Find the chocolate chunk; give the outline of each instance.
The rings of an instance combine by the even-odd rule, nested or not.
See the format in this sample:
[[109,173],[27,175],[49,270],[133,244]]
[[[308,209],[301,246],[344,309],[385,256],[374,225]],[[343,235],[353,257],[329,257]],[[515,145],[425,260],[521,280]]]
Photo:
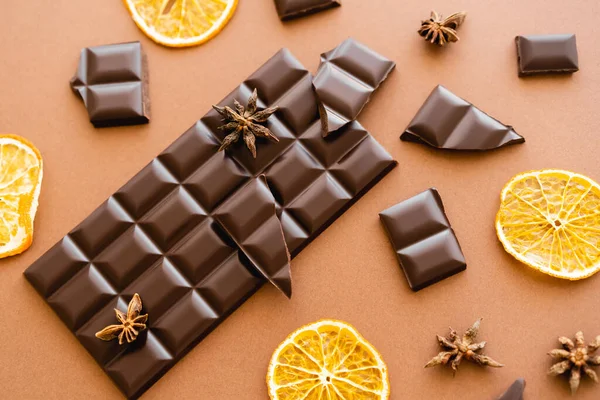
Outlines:
[[387,77],[394,68],[396,63],[380,55],[364,45],[350,38],[346,40],[334,49],[321,55],[321,63],[313,82],[319,101],[319,110],[323,127],[323,135],[326,136],[332,132],[337,130],[356,119],[369,100],[371,95]]
[[[275,143],[265,140],[255,160],[240,142],[224,152],[217,151],[226,133],[217,129],[222,120],[216,111],[211,110],[58,243],[26,270],[25,276],[126,396],[132,399],[141,395],[266,282],[270,281],[287,294],[291,293],[287,249],[294,257],[397,164],[357,121],[323,139],[311,74],[285,49],[280,51],[225,98],[219,105],[233,106],[233,98],[247,98],[257,87],[259,108],[279,106],[279,111],[265,123],[281,141]],[[117,341],[105,342],[95,338],[94,334],[115,321],[114,308],[125,309],[135,292],[143,298],[144,312],[149,314],[148,326],[131,345],[119,346]]]
[[524,378],[519,378],[511,385],[507,391],[498,398],[498,400],[523,400],[523,395],[526,384]]
[[579,70],[578,63],[578,56],[576,38],[575,34],[558,34],[556,35],[534,35],[518,36],[515,38],[517,50],[519,71],[519,76],[523,76],[553,73],[572,73]]
[[410,287],[414,291],[420,290],[466,269],[466,263],[458,241],[445,214],[441,198],[436,188],[431,188],[426,191],[400,203],[380,213],[380,218],[395,251],[399,262],[404,272]]
[[421,107],[400,138],[404,141],[419,143],[441,149],[460,150],[490,150],[513,144],[523,143],[525,139],[516,133],[511,126],[505,125],[485,113],[473,105],[457,96],[439,84],[432,92]]
[[82,100],[87,109],[90,120],[95,127],[107,127],[114,126],[144,124],[149,122],[149,107],[147,61],[140,42],[127,43],[90,47],[82,50],[76,75],[70,81],[71,88]]
[[287,248],[281,223],[277,217],[277,208],[275,200],[267,185],[266,178],[261,175],[239,191],[215,211],[215,218],[224,228],[263,276],[290,298],[292,293],[290,269],[290,255]]
[[279,16],[282,21],[294,19],[312,14],[332,8],[341,6],[341,0],[275,0],[276,8]]

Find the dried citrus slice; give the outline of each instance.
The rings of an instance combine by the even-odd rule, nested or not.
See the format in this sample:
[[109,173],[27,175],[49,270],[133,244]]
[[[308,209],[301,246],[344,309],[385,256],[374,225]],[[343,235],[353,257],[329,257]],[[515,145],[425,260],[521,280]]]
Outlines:
[[270,398],[276,400],[347,400],[354,399],[375,400],[388,399],[390,390],[387,368],[381,356],[373,346],[368,342],[351,326],[345,322],[332,320],[322,320],[312,324],[304,326],[294,332],[281,343],[272,356],[267,375],[267,382]]
[[198,45],[210,40],[222,30],[231,18],[237,6],[238,0],[123,0],[137,26],[148,36],[156,42],[171,47],[182,47]]
[[600,186],[589,178],[579,174],[561,170],[542,170],[529,172],[517,175],[503,188],[501,195],[501,205],[496,220],[496,228],[497,234],[506,251],[520,261],[537,270],[555,277],[572,280],[587,278],[600,270]]
[[43,173],[43,166],[40,152],[24,138],[14,135],[2,134],[0,138],[0,258],[18,254],[24,251],[31,245],[33,236],[33,223],[37,208]]

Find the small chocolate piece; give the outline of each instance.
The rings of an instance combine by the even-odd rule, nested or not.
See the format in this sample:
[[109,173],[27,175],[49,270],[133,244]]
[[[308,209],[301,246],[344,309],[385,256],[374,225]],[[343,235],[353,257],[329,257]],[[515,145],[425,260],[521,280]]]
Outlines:
[[431,188],[380,213],[380,218],[395,251],[399,262],[404,272],[410,287],[414,291],[420,290],[466,269],[466,263],[458,241],[445,214],[441,198],[436,188]]
[[323,128],[323,137],[337,130],[356,119],[369,100],[371,95],[387,77],[395,66],[394,62],[380,55],[361,43],[349,38],[334,49],[321,55],[321,63],[313,82],[319,101],[319,111]]
[[515,38],[517,50],[519,73],[520,77],[531,75],[555,73],[572,73],[579,70],[578,63],[578,55],[575,34],[557,34],[553,35],[534,35],[518,36]]
[[281,20],[284,21],[306,16],[312,14],[332,8],[341,6],[341,0],[275,0],[276,9]]
[[400,138],[400,140],[424,144],[440,149],[459,150],[490,150],[513,144],[524,143],[525,139],[516,133],[512,127],[503,124],[485,113],[473,105],[457,96],[439,84],[432,92],[421,107]]
[[[134,399],[149,388],[266,282],[270,281],[287,294],[291,294],[288,253],[294,257],[392,169],[397,163],[356,120],[329,137],[323,139],[311,73],[287,50],[283,48],[225,98],[218,106],[235,107],[233,99],[247,99],[256,87],[258,92],[257,104],[259,108],[280,107],[264,124],[279,138],[279,142],[264,141],[255,159],[240,141],[232,145],[227,152],[217,152],[227,133],[217,128],[222,125],[220,113],[212,109],[105,202],[25,271],[25,276],[124,394]],[[115,308],[124,310],[135,292],[140,294],[148,317],[147,327],[132,344],[119,346],[118,341],[103,342],[94,335],[115,321]]]
[[147,61],[140,42],[127,43],[90,47],[82,50],[76,75],[70,81],[71,88],[83,101],[89,115],[89,119],[95,127],[103,127],[144,124],[149,122],[149,107]]
[[497,400],[523,400],[523,396],[526,384],[524,378],[519,378],[511,385],[505,393],[500,396]]

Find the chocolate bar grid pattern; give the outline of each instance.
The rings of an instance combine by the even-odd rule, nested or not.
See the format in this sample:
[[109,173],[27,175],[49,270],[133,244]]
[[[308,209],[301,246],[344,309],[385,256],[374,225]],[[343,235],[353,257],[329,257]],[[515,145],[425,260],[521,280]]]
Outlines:
[[[214,110],[207,114],[27,270],[27,278],[127,397],[137,397],[146,390],[203,338],[265,282],[254,271],[246,258],[211,217],[220,204],[251,179],[264,172],[274,196],[290,253],[294,256],[373,185],[396,165],[387,152],[356,122],[327,140],[323,139],[310,73],[284,48],[226,98],[220,105],[231,104],[234,98],[246,100],[254,87],[258,89],[260,107],[278,105],[280,109],[267,125],[279,139],[279,143],[258,141],[258,156],[255,160],[240,144],[228,154],[216,151],[225,133],[217,130],[221,119]],[[142,296],[144,311],[150,314],[148,329],[129,347],[99,340],[93,335],[105,326],[115,323],[113,308],[124,309],[135,292]]]
[[136,42],[90,47],[82,50],[76,75],[72,78],[71,83],[72,90],[81,98],[85,105],[91,122],[96,127],[104,127],[108,126],[141,124],[149,122],[147,62],[140,43]]
[[460,246],[445,214],[443,204],[440,196],[436,189],[431,188],[380,213],[380,217],[410,286],[413,291],[417,291],[466,269],[466,263]]

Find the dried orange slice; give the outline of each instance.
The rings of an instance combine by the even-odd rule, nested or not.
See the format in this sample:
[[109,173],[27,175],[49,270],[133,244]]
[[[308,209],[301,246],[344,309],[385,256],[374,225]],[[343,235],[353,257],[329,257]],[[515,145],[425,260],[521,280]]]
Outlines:
[[267,375],[267,382],[270,398],[276,400],[347,400],[354,399],[375,400],[388,399],[390,390],[387,368],[381,356],[373,346],[368,342],[351,326],[345,322],[333,320],[322,320],[312,324],[304,326],[294,332],[281,343],[272,356]]
[[497,234],[506,251],[520,261],[537,270],[555,277],[571,280],[577,280],[589,277],[600,270],[600,186],[588,177],[563,170],[542,170],[529,172],[517,175],[503,188],[501,195],[501,205],[496,220],[496,228]]
[[237,6],[238,0],[123,0],[137,26],[148,36],[156,42],[169,47],[182,47],[199,45],[209,40],[218,34],[230,20]]
[[29,142],[23,138],[15,135],[3,134],[0,138],[0,258],[18,254],[24,251],[31,245],[33,236],[33,223],[37,208],[43,173],[43,166],[40,152]]

